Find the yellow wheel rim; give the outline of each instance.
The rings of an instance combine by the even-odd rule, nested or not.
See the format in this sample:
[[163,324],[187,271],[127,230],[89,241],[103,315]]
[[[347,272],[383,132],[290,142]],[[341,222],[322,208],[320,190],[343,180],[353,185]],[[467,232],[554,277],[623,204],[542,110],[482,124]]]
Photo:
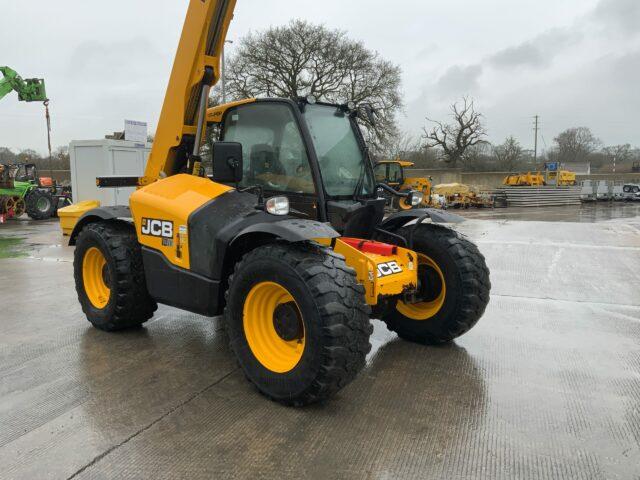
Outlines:
[[407,210],[412,209],[412,206],[408,203],[406,202],[406,198],[400,198],[398,203],[401,210]]
[[440,283],[440,287],[434,299],[429,301],[413,304],[409,304],[402,301],[398,301],[396,307],[397,311],[403,315],[413,320],[422,321],[427,320],[435,316],[441,309],[444,304],[446,296],[446,284],[444,276],[440,268],[437,263],[427,256],[422,254],[418,254],[419,265],[425,266],[435,272],[439,278]]
[[[243,309],[243,326],[246,339],[253,354],[262,365],[269,370],[276,373],[285,373],[294,369],[302,357],[305,346],[305,334],[304,323],[298,306],[293,297],[287,289],[274,282],[261,282],[254,286],[246,297]],[[284,335],[276,329],[281,321],[280,313],[285,308],[288,312],[289,327],[292,320],[297,321],[292,315],[297,315],[298,329],[294,339]]]
[[99,309],[103,309],[108,304],[111,291],[105,280],[105,274],[108,267],[106,260],[102,252],[96,247],[92,247],[86,251],[83,260],[83,281],[84,289],[88,298],[93,306]]

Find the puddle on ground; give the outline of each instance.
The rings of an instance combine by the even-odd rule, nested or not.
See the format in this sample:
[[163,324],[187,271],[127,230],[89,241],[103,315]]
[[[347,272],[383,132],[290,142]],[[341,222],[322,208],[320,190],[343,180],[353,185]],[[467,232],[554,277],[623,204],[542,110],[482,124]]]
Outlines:
[[10,258],[27,257],[27,246],[24,238],[16,237],[8,237],[0,236],[0,259]]

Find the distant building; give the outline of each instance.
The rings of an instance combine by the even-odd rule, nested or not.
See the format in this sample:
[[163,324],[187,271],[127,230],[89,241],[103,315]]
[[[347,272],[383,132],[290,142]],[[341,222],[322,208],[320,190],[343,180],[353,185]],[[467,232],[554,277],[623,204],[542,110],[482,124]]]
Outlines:
[[563,162],[562,165],[563,169],[575,172],[578,175],[591,175],[591,162]]

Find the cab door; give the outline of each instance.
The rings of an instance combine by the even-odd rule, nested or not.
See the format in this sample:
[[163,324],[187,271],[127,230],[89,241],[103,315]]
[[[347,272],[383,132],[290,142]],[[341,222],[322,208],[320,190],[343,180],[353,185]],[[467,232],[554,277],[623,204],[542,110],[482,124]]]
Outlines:
[[280,196],[287,196],[294,214],[307,218],[317,219],[317,193],[310,166],[309,158],[304,140],[290,105],[277,102],[256,102],[235,107],[226,112],[222,125],[221,140],[241,143],[243,148],[243,179],[239,186],[243,187],[260,186],[263,190],[265,197]]

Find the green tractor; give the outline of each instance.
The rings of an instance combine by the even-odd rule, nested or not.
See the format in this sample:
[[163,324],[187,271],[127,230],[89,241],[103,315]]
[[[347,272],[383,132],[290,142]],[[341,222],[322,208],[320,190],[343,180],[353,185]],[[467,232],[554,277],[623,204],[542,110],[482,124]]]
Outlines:
[[25,213],[34,220],[43,220],[53,217],[57,211],[58,201],[50,191],[40,186],[35,166],[31,164],[22,164],[20,165],[0,165],[0,216],[4,219],[18,218]]
[[[33,219],[42,220],[54,216],[60,202],[54,185],[41,185],[34,165],[30,164],[22,165],[0,165],[0,219],[15,218],[22,216],[25,212]],[[6,66],[0,66],[0,100],[13,91],[17,92],[19,101],[26,102],[44,102],[47,125],[47,130],[50,135],[50,120],[48,106],[49,101],[47,97],[44,80],[39,78],[30,78],[24,79],[14,70]],[[50,138],[49,134],[49,152],[51,156]]]

